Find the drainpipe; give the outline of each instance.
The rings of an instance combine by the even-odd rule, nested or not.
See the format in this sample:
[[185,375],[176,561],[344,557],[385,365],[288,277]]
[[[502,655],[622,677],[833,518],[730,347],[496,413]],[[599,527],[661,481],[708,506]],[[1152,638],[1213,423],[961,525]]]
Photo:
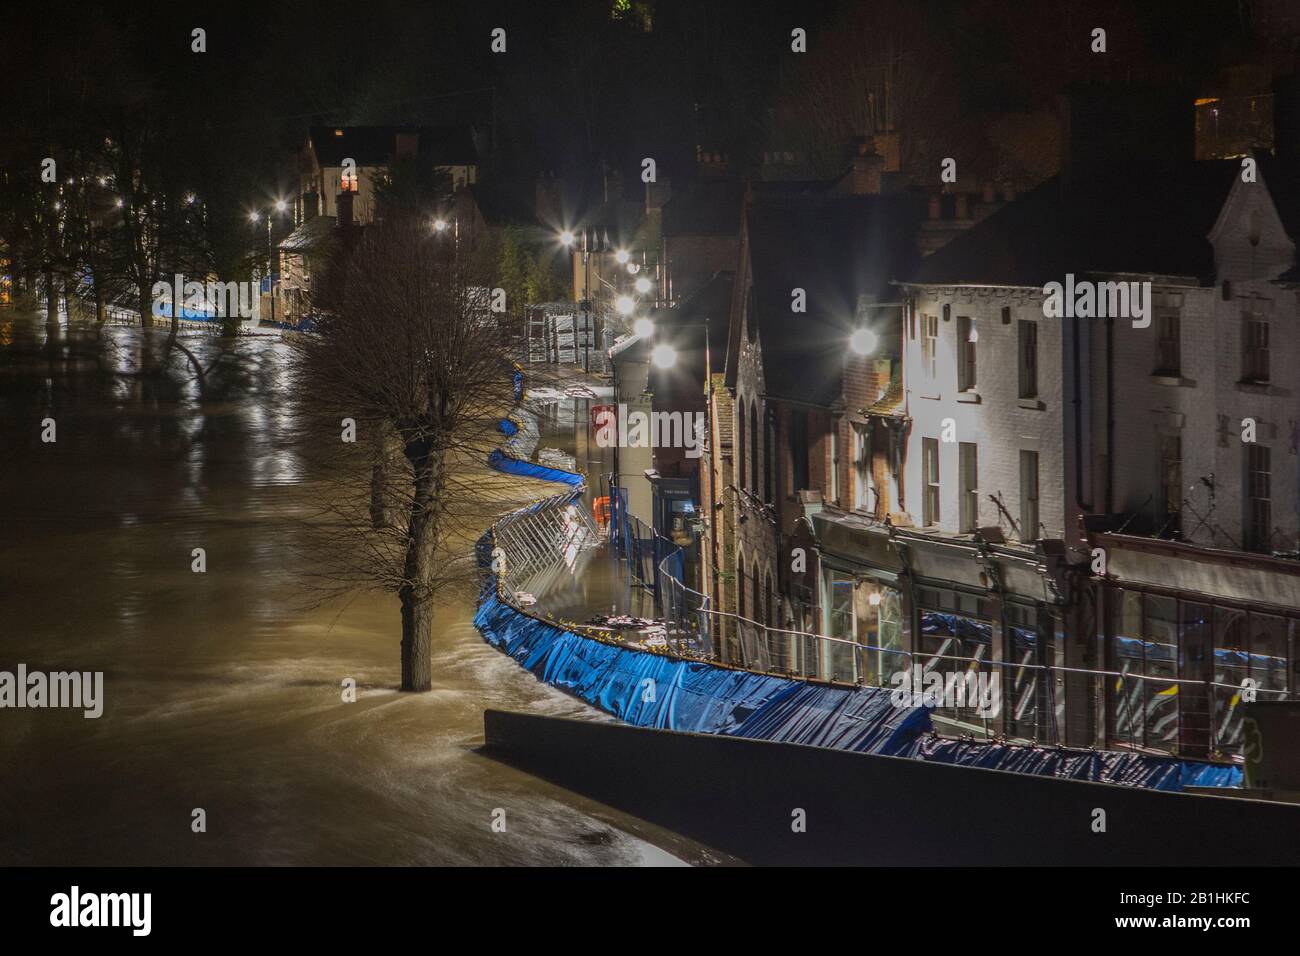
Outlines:
[[1105,480],[1105,493],[1104,497],[1105,509],[1108,516],[1114,513],[1113,491],[1114,459],[1114,395],[1113,380],[1114,358],[1114,317],[1106,317],[1106,436],[1107,462]]
[[1084,438],[1082,430],[1083,421],[1082,408],[1082,383],[1080,350],[1081,342],[1080,317],[1076,315],[1073,319],[1073,353],[1072,357],[1073,377],[1073,410],[1074,424],[1076,505],[1085,512],[1091,512],[1093,508],[1092,503],[1083,501],[1083,456]]
[[[708,465],[709,499],[711,512],[708,516],[710,537],[710,581],[712,585],[710,597],[715,603],[711,610],[717,612],[721,611],[721,585],[719,579],[718,524],[723,518],[725,508],[719,509],[716,492],[715,467],[719,464],[716,457],[720,450],[714,442],[714,386],[711,365],[709,318],[706,314],[704,322],[705,326],[706,424],[709,447]],[[713,642],[713,657],[719,661],[725,660],[722,650],[724,634],[721,624],[722,619],[714,615],[713,621],[720,622],[715,626],[716,632]]]

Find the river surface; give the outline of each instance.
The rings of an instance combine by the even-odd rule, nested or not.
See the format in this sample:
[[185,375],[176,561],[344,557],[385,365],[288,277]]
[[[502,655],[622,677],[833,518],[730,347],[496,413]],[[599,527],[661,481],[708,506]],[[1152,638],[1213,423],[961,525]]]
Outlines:
[[[213,362],[204,399],[181,361],[160,381],[105,374],[141,367],[143,332],[109,327],[99,336],[0,309],[0,669],[104,671],[105,709],[98,720],[73,710],[0,709],[0,864],[516,864],[621,865],[719,862],[697,845],[497,763],[478,753],[485,707],[594,719],[607,718],[545,684],[484,643],[472,625],[472,601],[459,599],[441,604],[435,625],[432,692],[415,696],[397,692],[399,619],[395,597],[367,591],[310,611],[302,607],[304,559],[293,545],[312,492],[311,468],[294,451],[284,345],[274,334],[224,341],[194,332],[181,339],[206,366]],[[570,402],[542,422],[542,444],[574,450],[574,422],[586,423],[583,400]],[[357,682],[358,702],[343,703],[339,684],[349,676]],[[206,548],[207,573],[190,571],[194,547]],[[55,421],[56,442],[40,440],[45,418]],[[196,808],[206,815],[206,833],[191,829]],[[551,491],[520,486],[521,500]],[[502,810],[506,832],[491,826]]]

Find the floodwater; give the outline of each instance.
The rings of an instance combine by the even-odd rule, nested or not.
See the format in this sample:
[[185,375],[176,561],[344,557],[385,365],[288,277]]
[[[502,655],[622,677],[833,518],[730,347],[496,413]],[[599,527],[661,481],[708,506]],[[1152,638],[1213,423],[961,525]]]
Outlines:
[[[485,707],[594,719],[607,718],[536,679],[483,642],[471,623],[472,603],[461,599],[440,607],[434,633],[434,689],[416,696],[397,692],[399,619],[395,597],[362,592],[345,602],[303,611],[303,559],[292,544],[313,489],[310,469],[293,451],[283,345],[275,335],[223,342],[198,332],[181,339],[206,366],[215,360],[203,401],[181,362],[160,382],[103,374],[140,367],[142,331],[111,327],[100,336],[0,310],[0,671],[104,671],[104,715],[86,720],[80,711],[0,709],[0,864],[536,864],[595,865],[709,863],[717,859],[699,846],[478,755]],[[581,408],[543,421],[542,444],[573,449],[573,423],[587,421]],[[191,572],[191,548],[206,548],[207,573]],[[342,702],[341,681],[357,682],[358,702]],[[45,418],[55,419],[56,442],[40,441]],[[198,809],[206,816],[206,833],[191,829]],[[491,826],[503,810],[505,833]],[[521,500],[541,493],[521,485]]]

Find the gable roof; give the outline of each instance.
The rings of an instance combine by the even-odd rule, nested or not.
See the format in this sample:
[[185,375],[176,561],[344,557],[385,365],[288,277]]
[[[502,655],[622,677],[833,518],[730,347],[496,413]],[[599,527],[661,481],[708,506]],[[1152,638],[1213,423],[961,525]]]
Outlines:
[[1214,274],[1213,250],[1207,238],[1230,191],[1239,161],[1188,162],[1174,167],[1127,166],[1123,174],[1068,187],[1057,175],[987,217],[921,262],[907,282],[934,285],[993,285],[1040,287],[1051,281],[1061,281],[1067,273],[1129,273],[1193,277],[1205,281]]
[[743,183],[731,180],[699,180],[688,185],[685,190],[673,196],[663,207],[662,232],[665,237],[684,235],[725,235],[734,237],[738,235],[745,187]]
[[341,166],[343,158],[355,159],[358,168],[389,165],[396,154],[397,133],[413,133],[417,135],[417,156],[436,166],[476,165],[479,159],[470,128],[464,125],[443,127],[384,126],[314,126],[309,129],[310,142],[321,167]]
[[[752,310],[761,350],[766,393],[771,397],[822,405],[828,404],[840,395],[843,353],[855,325],[858,302],[863,295],[884,302],[896,297],[890,281],[911,272],[918,254],[916,239],[922,204],[910,192],[837,199],[809,205],[755,206],[746,211],[744,243],[753,287],[752,303],[737,302],[728,345],[727,382],[734,387],[747,308]],[[792,312],[794,289],[805,290],[806,312]]]

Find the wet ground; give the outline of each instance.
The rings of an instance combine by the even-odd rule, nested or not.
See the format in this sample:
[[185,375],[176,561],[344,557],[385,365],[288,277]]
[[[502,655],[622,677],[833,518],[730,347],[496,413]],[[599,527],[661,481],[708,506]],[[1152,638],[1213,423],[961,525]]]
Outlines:
[[[100,341],[64,326],[52,333],[33,317],[0,310],[0,669],[104,671],[106,712],[96,721],[69,710],[0,710],[0,864],[620,864],[713,862],[695,845],[476,754],[487,706],[600,720],[603,716],[547,686],[486,645],[471,625],[471,600],[442,605],[434,629],[433,692],[413,696],[397,692],[399,614],[394,597],[365,593],[311,611],[302,608],[303,560],[294,545],[314,475],[295,452],[283,345],[275,336],[222,341],[196,333],[182,339],[205,365],[216,360],[203,401],[182,362],[156,382],[104,374],[138,367],[144,349],[140,330],[107,329]],[[568,400],[542,423],[543,444],[579,452],[580,468],[600,472],[585,445],[585,400]],[[343,704],[339,684],[349,676],[358,683],[358,702]],[[190,552],[206,548],[208,573],[192,573]],[[45,418],[56,420],[57,442],[39,440]],[[207,832],[192,833],[193,811],[205,810]],[[493,832],[494,811],[505,811],[506,833]]]

